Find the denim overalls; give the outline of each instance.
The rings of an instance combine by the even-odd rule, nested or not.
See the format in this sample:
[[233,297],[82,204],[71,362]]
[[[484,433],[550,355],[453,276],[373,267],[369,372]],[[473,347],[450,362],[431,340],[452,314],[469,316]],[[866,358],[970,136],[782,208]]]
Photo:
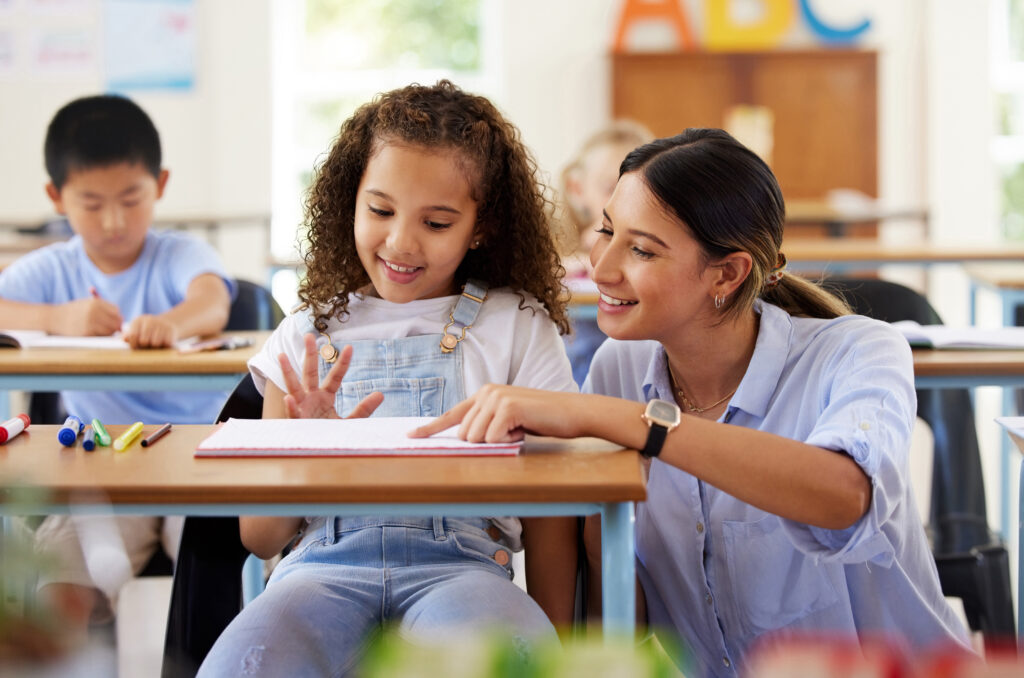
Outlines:
[[[429,639],[497,626],[529,638],[555,635],[553,627],[537,604],[511,581],[511,552],[487,533],[492,524],[487,519],[410,516],[316,517],[298,545],[276,568],[265,591],[232,622],[208,655],[199,675],[345,675],[356,666],[368,634],[386,620],[398,622],[403,633]],[[372,391],[384,392],[384,401],[372,416],[437,416],[464,399],[461,343],[445,354],[441,348],[442,333],[386,340],[352,341],[353,356],[335,403],[340,416],[345,416]],[[322,380],[330,368],[319,350],[329,339],[318,337],[319,375]],[[472,325],[479,303],[470,315],[453,313],[460,326]],[[462,327],[447,330],[459,336]]]

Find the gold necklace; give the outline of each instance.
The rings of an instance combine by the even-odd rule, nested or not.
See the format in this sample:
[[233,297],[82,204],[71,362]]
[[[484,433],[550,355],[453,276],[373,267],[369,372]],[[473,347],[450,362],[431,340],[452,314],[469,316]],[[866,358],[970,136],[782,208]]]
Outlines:
[[722,398],[714,403],[704,407],[699,407],[690,400],[679,385],[679,381],[675,377],[670,363],[667,363],[669,375],[677,395],[682,401],[688,412],[701,413],[714,408],[721,404],[731,397],[738,389],[738,385],[731,391]]

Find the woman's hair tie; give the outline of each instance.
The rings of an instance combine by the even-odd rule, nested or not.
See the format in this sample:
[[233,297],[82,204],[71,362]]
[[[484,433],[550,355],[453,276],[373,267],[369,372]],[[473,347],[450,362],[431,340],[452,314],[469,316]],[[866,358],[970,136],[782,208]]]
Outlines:
[[765,290],[773,289],[781,280],[785,273],[785,269],[787,265],[787,260],[785,255],[781,251],[778,255],[776,265],[770,272],[766,278],[765,285],[764,284]]

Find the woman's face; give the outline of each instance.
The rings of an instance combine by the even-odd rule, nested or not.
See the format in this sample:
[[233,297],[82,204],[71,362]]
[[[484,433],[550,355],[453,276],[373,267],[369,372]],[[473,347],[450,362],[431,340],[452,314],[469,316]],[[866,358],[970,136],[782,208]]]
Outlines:
[[709,324],[718,321],[714,311],[712,283],[715,276],[705,274],[711,269],[705,264],[700,247],[687,228],[662,208],[636,172],[621,176],[605,209],[598,240],[591,251],[591,262],[594,267],[593,278],[600,291],[598,325],[608,336],[623,340],[662,339],[678,336],[678,331],[698,327],[702,318]]

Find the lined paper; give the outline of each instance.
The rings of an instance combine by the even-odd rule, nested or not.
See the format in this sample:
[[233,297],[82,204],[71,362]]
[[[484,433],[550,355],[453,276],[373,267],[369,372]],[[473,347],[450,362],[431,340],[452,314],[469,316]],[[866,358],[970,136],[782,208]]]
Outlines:
[[433,420],[429,417],[373,417],[356,419],[229,419],[197,447],[195,457],[250,457],[257,456],[278,457],[301,456],[452,456],[517,455],[523,443],[469,443],[458,438],[454,427],[428,438],[407,438],[408,432]]

